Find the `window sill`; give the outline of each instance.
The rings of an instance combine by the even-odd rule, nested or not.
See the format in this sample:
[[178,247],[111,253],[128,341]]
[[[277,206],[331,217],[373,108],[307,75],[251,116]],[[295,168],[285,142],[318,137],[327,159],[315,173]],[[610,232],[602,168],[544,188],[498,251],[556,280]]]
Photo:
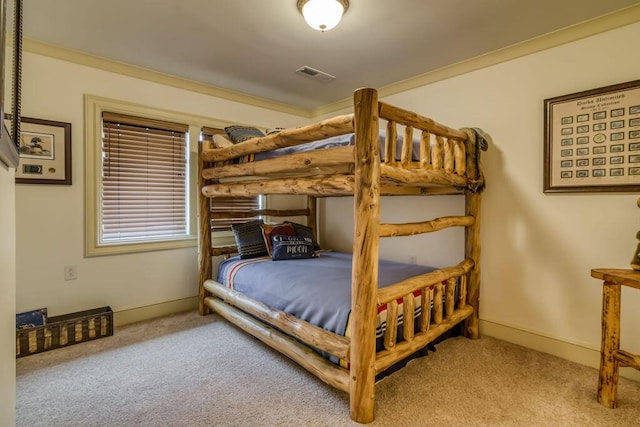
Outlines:
[[137,253],[193,247],[197,246],[197,240],[195,236],[189,236],[182,239],[165,241],[118,244],[100,245],[87,245],[85,253],[86,257],[99,256]]

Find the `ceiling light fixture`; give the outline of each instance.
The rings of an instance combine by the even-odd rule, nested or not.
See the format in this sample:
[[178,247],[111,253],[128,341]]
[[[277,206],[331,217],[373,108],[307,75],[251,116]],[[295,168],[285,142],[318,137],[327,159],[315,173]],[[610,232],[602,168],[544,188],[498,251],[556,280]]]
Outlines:
[[331,29],[338,25],[343,15],[347,10],[349,6],[348,0],[297,0],[297,6],[309,26],[319,31],[323,32]]

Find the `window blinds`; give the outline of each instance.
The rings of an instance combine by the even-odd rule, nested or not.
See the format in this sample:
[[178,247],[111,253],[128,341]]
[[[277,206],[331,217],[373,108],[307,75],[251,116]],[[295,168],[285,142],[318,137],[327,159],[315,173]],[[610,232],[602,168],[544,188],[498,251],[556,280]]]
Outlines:
[[[251,215],[252,211],[260,210],[260,196],[250,197],[236,197],[230,196],[228,197],[216,197],[210,199],[212,222],[212,231],[227,231],[231,229],[231,225],[258,219],[260,216]],[[202,136],[203,140],[213,141],[213,134],[225,133],[225,130],[207,127],[202,127]]]
[[186,136],[189,126],[180,124],[106,112],[103,112],[102,169],[100,202],[101,232],[100,240],[104,243],[119,242],[125,240],[152,240],[170,238],[187,235],[187,177]]

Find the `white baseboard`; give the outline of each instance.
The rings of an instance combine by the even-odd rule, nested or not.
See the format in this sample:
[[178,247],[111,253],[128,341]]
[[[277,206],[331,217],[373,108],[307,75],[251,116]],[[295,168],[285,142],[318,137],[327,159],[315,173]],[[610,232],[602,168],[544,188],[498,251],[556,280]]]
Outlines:
[[197,310],[198,306],[198,296],[177,300],[164,302],[147,306],[124,310],[114,312],[114,325],[115,327],[168,315],[191,310]]
[[[482,334],[538,351],[550,354],[567,360],[598,369],[600,362],[600,350],[595,348],[590,348],[582,345],[571,343],[540,334],[486,320],[480,319],[480,330]],[[640,371],[630,368],[624,368],[620,370],[620,376],[640,382]]]

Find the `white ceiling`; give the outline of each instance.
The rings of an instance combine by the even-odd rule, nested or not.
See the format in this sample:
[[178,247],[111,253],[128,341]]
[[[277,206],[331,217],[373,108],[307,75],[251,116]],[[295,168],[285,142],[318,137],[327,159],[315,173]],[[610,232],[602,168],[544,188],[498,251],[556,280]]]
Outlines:
[[[298,11],[295,0],[30,0],[24,2],[24,37],[31,39],[226,89],[305,109],[313,109],[350,97],[354,89],[364,86],[382,87],[521,42],[640,3],[633,0],[350,0],[350,7],[339,26],[325,34],[309,28]],[[333,82],[325,83],[293,73],[304,64],[338,77]]]

